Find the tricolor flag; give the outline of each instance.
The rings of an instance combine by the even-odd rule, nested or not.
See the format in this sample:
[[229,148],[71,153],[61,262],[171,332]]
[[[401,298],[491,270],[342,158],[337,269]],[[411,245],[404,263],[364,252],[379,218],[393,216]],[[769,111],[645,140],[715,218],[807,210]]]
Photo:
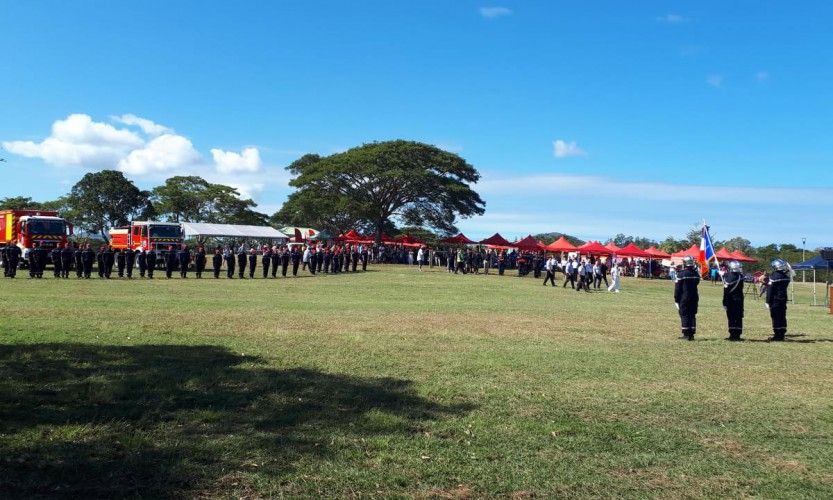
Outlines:
[[698,261],[700,265],[701,274],[704,275],[708,274],[711,261],[713,260],[715,264],[719,267],[719,262],[714,250],[708,226],[704,224],[701,233],[701,240]]

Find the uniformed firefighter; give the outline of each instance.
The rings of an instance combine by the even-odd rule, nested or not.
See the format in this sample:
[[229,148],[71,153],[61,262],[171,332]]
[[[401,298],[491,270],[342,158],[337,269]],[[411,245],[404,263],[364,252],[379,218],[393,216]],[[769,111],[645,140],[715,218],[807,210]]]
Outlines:
[[9,277],[8,252],[8,245],[0,248],[0,259],[2,262],[4,277]]
[[140,278],[144,278],[148,268],[147,262],[148,263],[147,257],[148,257],[147,253],[145,252],[143,248],[139,248],[136,253],[136,259],[139,270]]
[[241,244],[239,248],[237,253],[237,257],[238,275],[241,280],[245,277],[245,273],[247,262],[247,255],[246,251],[245,246]]
[[54,278],[62,278],[62,265],[61,254],[62,250],[60,242],[51,250],[50,255],[53,265],[53,274]]
[[132,248],[128,248],[123,251],[125,261],[125,265],[126,275],[128,279],[132,279],[132,275],[135,264],[136,257],[136,253]]
[[772,322],[773,336],[768,339],[771,341],[784,341],[787,330],[787,317],[786,317],[788,297],[788,289],[791,279],[789,266],[783,259],[774,259],[771,264],[774,271],[770,276],[766,293],[766,306],[769,310]]
[[223,253],[223,259],[225,260],[227,269],[227,278],[232,280],[234,276],[236,257],[233,248],[227,247],[226,248]]
[[728,265],[729,271],[723,275],[723,282],[724,290],[722,303],[727,316],[729,337],[725,340],[736,341],[740,341],[743,328],[744,306],[744,277],[741,264],[737,261],[731,261]]
[[125,273],[125,268],[126,262],[124,252],[121,250],[116,250],[115,255],[116,266],[117,270],[117,274],[119,278],[123,278]]
[[681,320],[682,339],[689,340],[693,340],[696,333],[696,317],[699,300],[698,287],[700,280],[700,276],[699,272],[696,268],[693,258],[687,256],[683,258],[683,270],[678,274],[675,284],[674,298]]
[[184,279],[187,278],[188,269],[191,259],[190,251],[186,245],[183,245],[181,249],[177,253],[177,258],[180,271],[180,277]]
[[290,254],[289,250],[284,246],[281,251],[281,271],[283,277],[287,277],[287,272],[290,259]]
[[83,255],[83,246],[75,242],[74,255],[73,253],[76,276],[79,279],[83,278],[84,274]]
[[172,278],[173,273],[176,269],[178,260],[177,253],[173,245],[169,245],[167,253],[164,255],[164,259],[166,279]]
[[16,241],[12,240],[9,244],[6,250],[6,255],[8,259],[8,278],[15,278],[16,274],[19,264],[21,256],[21,249],[16,245]]
[[61,250],[60,261],[61,259],[61,278],[68,278],[73,263],[74,251],[70,244],[66,243]]
[[103,253],[104,271],[104,275],[105,279],[110,279],[115,262],[115,257],[112,249],[110,246],[106,246]]
[[257,251],[253,246],[249,252],[248,258],[249,274],[249,278],[253,280],[256,269],[257,261]]
[[277,246],[273,246],[271,252],[271,264],[270,262],[272,268],[271,275],[272,278],[276,278],[278,269],[281,259],[281,254],[280,250]]
[[90,279],[92,272],[93,265],[96,259],[96,253],[92,249],[89,243],[86,243],[82,255],[83,273],[85,279]]
[[105,266],[103,260],[104,247],[102,244],[99,248],[96,254],[96,259],[97,273],[100,279],[104,277],[104,272]]
[[297,246],[293,246],[290,252],[290,256],[292,263],[292,271],[293,277],[297,277],[298,268],[301,262],[302,257],[302,253],[299,251]]
[[29,271],[30,278],[42,278],[43,272],[43,266],[45,259],[45,251],[40,246],[40,242],[34,242],[33,247],[29,252],[27,256],[28,257]]
[[213,277],[218,280],[221,269],[223,258],[221,249],[218,245],[215,249],[212,259],[212,263]]
[[153,279],[154,272],[156,268],[157,262],[157,254],[155,250],[151,247],[146,253],[146,257],[147,271],[148,279]]
[[268,245],[264,245],[262,248],[262,256],[261,260],[262,270],[262,276],[265,280],[268,276],[271,260],[271,251]]
[[201,280],[206,264],[206,253],[204,248],[201,244],[197,249],[194,260],[195,262],[195,267],[196,277]]

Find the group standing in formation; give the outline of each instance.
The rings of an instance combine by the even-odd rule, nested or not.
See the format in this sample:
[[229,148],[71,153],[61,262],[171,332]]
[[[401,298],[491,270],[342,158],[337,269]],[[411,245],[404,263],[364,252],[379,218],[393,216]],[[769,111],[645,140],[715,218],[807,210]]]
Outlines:
[[[696,318],[699,302],[698,286],[700,282],[700,273],[692,257],[684,257],[683,268],[675,277],[674,300],[680,316],[681,322],[682,339],[693,341],[696,333]],[[773,334],[768,341],[784,341],[787,333],[787,317],[788,287],[791,280],[788,263],[780,259],[774,259],[771,264],[773,271],[768,280],[765,305],[770,314]],[[741,264],[736,261],[731,261],[726,272],[722,273],[723,289],[723,297],[722,304],[727,315],[728,331],[729,335],[725,340],[734,341],[742,341],[744,310],[744,277]]]

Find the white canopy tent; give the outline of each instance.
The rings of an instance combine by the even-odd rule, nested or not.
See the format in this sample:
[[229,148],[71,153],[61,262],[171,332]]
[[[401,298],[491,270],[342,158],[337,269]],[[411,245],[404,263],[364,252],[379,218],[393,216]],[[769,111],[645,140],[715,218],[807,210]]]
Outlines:
[[200,223],[185,222],[182,225],[186,237],[194,237],[198,238],[213,237],[223,237],[264,240],[287,240],[288,236],[282,232],[269,226],[236,225],[222,224]]

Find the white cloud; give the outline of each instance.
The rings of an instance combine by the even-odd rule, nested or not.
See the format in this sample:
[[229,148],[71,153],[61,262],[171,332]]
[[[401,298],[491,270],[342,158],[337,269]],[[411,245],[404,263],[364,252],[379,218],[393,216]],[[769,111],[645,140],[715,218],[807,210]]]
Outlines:
[[584,156],[588,153],[578,147],[576,141],[567,142],[561,139],[558,139],[553,142],[553,153],[556,158],[565,158],[579,156]]
[[172,133],[174,130],[144,118],[139,117],[133,114],[125,114],[121,116],[111,116],[111,120],[115,122],[130,126],[137,126],[146,134],[150,136],[158,136],[167,133]]
[[508,8],[500,6],[493,6],[489,7],[481,7],[479,10],[480,15],[485,18],[492,19],[500,17],[507,16],[513,14],[512,10]]
[[126,173],[139,176],[148,174],[170,172],[198,164],[201,160],[200,154],[194,148],[190,140],[182,136],[173,134],[164,134],[153,139],[142,148],[133,150],[118,163],[118,169]]
[[715,88],[721,88],[724,80],[724,78],[722,75],[717,74],[713,74],[706,77],[706,84]]
[[240,154],[232,151],[226,151],[219,149],[211,149],[211,153],[215,162],[217,171],[224,174],[239,172],[255,172],[259,170],[261,166],[261,162],[259,150],[253,147],[244,148]]
[[111,168],[130,151],[144,144],[144,139],[127,129],[119,129],[107,123],[93,121],[88,114],[72,114],[63,120],[58,120],[53,123],[50,136],[40,142],[26,141],[3,141],[4,148],[13,153],[30,158],[39,158],[50,164],[60,166],[82,166],[94,168]]
[[760,82],[764,81],[769,79],[769,73],[766,71],[758,71],[755,76],[756,80]]
[[687,21],[688,19],[681,15],[672,13],[670,13],[663,16],[658,17],[657,20],[664,23],[671,24],[679,24]]

